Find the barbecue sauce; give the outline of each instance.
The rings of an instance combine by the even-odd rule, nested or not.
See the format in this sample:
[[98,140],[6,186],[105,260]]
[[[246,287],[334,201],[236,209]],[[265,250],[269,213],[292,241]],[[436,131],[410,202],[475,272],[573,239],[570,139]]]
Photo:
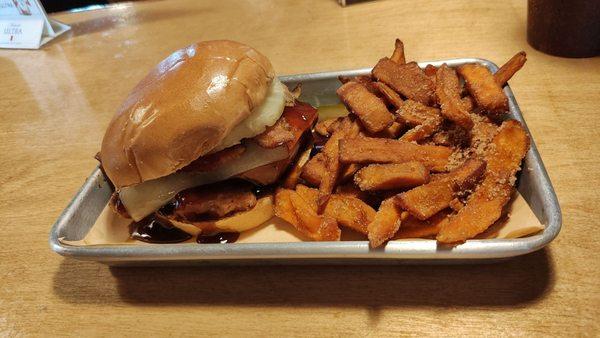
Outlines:
[[237,241],[239,237],[239,233],[235,232],[222,232],[224,233],[219,233],[211,235],[199,235],[197,238],[197,243],[202,244],[218,244],[233,243]]
[[[174,226],[167,220],[159,216],[151,215],[142,220],[131,224],[130,228],[131,238],[145,242],[157,244],[178,243],[187,241],[193,236]],[[237,241],[239,237],[239,233],[233,232],[224,232],[210,235],[199,235],[197,238],[197,243],[202,244],[218,244],[233,243]]]
[[276,184],[271,184],[269,185],[263,186],[259,185],[255,185],[252,187],[252,191],[255,196],[259,199],[269,194],[273,194],[274,193],[276,188]]
[[167,220],[153,214],[140,221],[132,223],[130,228],[131,238],[145,242],[152,243],[177,243],[189,240],[193,236],[174,226]]
[[309,128],[316,120],[317,110],[309,104],[300,102],[296,102],[296,104],[292,107],[286,107],[284,110],[283,115],[289,125],[290,125],[299,131],[303,132]]

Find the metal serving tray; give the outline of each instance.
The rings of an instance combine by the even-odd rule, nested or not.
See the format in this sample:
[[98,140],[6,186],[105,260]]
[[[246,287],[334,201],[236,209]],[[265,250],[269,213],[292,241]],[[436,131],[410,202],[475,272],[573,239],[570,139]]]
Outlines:
[[[500,260],[533,252],[550,243],[559,233],[562,222],[561,211],[555,193],[533,139],[519,178],[518,189],[546,229],[542,232],[532,236],[516,239],[496,239],[470,240],[463,244],[454,247],[438,245],[435,240],[410,240],[389,242],[384,248],[370,249],[367,241],[322,242],[244,244],[167,244],[151,246],[100,246],[78,247],[62,244],[58,239],[81,240],[92,226],[109,199],[111,191],[100,170],[96,168],[52,227],[49,240],[52,250],[63,256],[84,260],[97,261],[113,265],[134,265],[187,263],[220,264],[228,263],[241,264],[341,264],[364,263],[370,264],[393,263],[468,263]],[[302,82],[302,100],[315,106],[338,104],[339,100],[335,92],[339,85],[338,76],[352,76],[369,74],[371,68],[354,70],[283,76],[279,78],[291,87]],[[493,63],[484,59],[465,58],[420,63],[421,68],[428,64],[438,66],[444,63],[454,67],[467,63],[480,63],[494,72],[499,68]],[[506,86],[504,90],[509,99],[510,116],[526,124],[510,87]]]

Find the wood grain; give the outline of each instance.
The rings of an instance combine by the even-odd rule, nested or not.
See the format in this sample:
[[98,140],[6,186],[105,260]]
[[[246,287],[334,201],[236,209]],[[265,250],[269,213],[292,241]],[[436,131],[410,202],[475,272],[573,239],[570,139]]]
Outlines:
[[[194,335],[311,336],[458,335],[600,335],[600,305],[599,214],[600,202],[599,145],[600,58],[566,59],[545,55],[530,48],[525,41],[526,12],[525,1],[445,1],[373,1],[340,8],[334,0],[163,1],[116,5],[107,9],[55,15],[73,27],[72,32],[38,51],[0,50],[0,336],[27,335]],[[225,38],[247,42],[269,56],[279,74],[358,68],[374,65],[381,56],[391,54],[396,36],[404,40],[408,61],[474,56],[502,63],[519,50],[527,51],[529,62],[510,82],[557,191],[564,215],[564,227],[558,238],[545,250],[495,265],[454,266],[228,267],[159,268],[108,268],[102,265],[65,259],[51,252],[46,241],[50,227],[95,165],[94,157],[109,119],[130,90],[151,67],[174,50],[198,40]]]

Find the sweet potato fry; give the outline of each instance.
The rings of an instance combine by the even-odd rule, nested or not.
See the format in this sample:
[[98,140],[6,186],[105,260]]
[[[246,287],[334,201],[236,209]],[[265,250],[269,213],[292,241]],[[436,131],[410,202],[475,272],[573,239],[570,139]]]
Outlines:
[[494,79],[499,86],[503,87],[516,72],[521,69],[527,60],[525,51],[521,51],[515,55],[508,61],[503,65],[500,68],[494,75]]
[[426,183],[429,179],[429,170],[420,162],[413,161],[396,164],[372,164],[359,170],[354,177],[354,181],[361,190],[368,191],[400,189],[415,187]]
[[454,198],[449,204],[449,206],[452,210],[457,211],[458,211],[464,207],[464,205],[458,198]]
[[369,132],[374,133],[384,130],[391,125],[394,119],[393,115],[389,112],[385,104],[380,98],[369,92],[365,86],[356,82],[351,81],[338,88],[337,93],[343,103],[347,106],[348,110],[356,114],[362,123]]
[[473,98],[469,95],[465,96],[466,97],[461,98],[461,101],[463,106],[467,112],[471,112],[473,111],[475,107],[475,103]]
[[330,135],[336,132],[342,132],[344,137],[354,137],[359,134],[361,130],[361,126],[359,124],[353,116],[342,116],[344,117],[339,117],[333,120],[333,122],[329,125],[327,130]]
[[399,94],[395,92],[395,91],[385,84],[381,82],[374,82],[373,85],[382,94],[386,101],[397,109],[401,106],[402,106],[403,101]]
[[366,235],[368,223],[371,223],[375,216],[376,212],[373,208],[361,200],[357,198],[345,195],[332,194],[325,208],[324,214],[335,219],[342,226],[349,228]]
[[294,191],[289,189],[280,188],[276,190],[274,211],[276,216],[288,222],[296,227],[300,227],[300,222],[294,210],[290,197]]
[[339,76],[338,78],[341,83],[344,84],[348,82],[354,82],[359,83],[366,87],[370,92],[376,95],[378,95],[379,92],[375,86],[373,86],[373,82],[370,76],[366,76],[362,75],[361,76],[351,77],[343,76]]
[[304,185],[300,184],[298,184],[295,188],[296,193],[302,197],[307,203],[307,204],[316,214],[318,207],[318,203],[319,191],[316,189],[310,188]]
[[437,235],[443,225],[449,221],[448,215],[449,215],[447,211],[442,211],[423,221],[409,215],[402,223],[401,227],[394,237],[394,239],[419,238],[425,238],[435,236]]
[[353,182],[337,186],[335,193],[341,195],[354,197],[366,202],[366,203],[371,204],[372,199],[372,195],[359,189]]
[[378,133],[373,134],[369,134],[367,135],[371,137],[382,138],[398,138],[404,130],[404,124],[396,121],[394,121],[391,126]]
[[401,141],[412,142],[417,142],[427,138],[432,135],[440,129],[441,125],[441,119],[429,119],[431,120],[426,120],[423,124],[416,126],[405,133],[400,138]]
[[395,62],[396,63],[401,64],[406,64],[404,48],[403,42],[399,39],[395,39],[395,48],[390,60]]
[[503,123],[488,149],[486,156],[487,165],[484,180],[469,198],[465,206],[449,219],[448,223],[442,226],[436,238],[441,243],[452,243],[461,242],[473,237],[482,232],[500,218],[503,208],[510,199],[516,177],[516,173],[520,168],[521,162],[529,148],[529,137],[520,123],[514,120],[510,120]]
[[485,151],[495,135],[497,134],[498,128],[495,124],[490,121],[490,119],[484,116],[474,114],[474,126],[470,133],[468,143],[469,148],[475,156],[482,158],[485,156]]
[[464,128],[469,130],[473,127],[473,123],[468,112],[465,108],[461,100],[461,89],[459,80],[454,69],[449,68],[445,63],[437,70],[436,77],[436,86],[435,91],[437,100],[441,108],[441,114],[446,118],[454,122]]
[[305,164],[308,162],[311,151],[311,147],[308,147],[302,151],[298,156],[296,161],[289,169],[287,175],[283,181],[282,186],[286,188],[291,189],[295,187],[299,180]]
[[[325,145],[322,152],[317,154],[311,158],[304,166],[300,177],[312,186],[319,186],[321,183],[321,178],[326,171],[328,170],[326,166],[327,156],[327,152],[334,151],[332,148],[334,141],[331,141],[332,137],[326,142],[331,142],[330,146]],[[330,135],[336,134],[335,139],[343,138],[352,138],[358,136],[360,133],[360,127],[357,122],[350,117],[342,117],[331,120],[331,123],[327,127],[327,133],[332,134]],[[355,167],[342,166],[340,170],[342,177],[353,174],[359,168]]]
[[345,183],[352,179],[357,171],[362,167],[361,165],[352,163],[354,164],[342,164],[338,180],[338,184],[341,183]]
[[475,192],[464,207],[454,216],[450,218],[448,223],[440,229],[440,231],[436,237],[437,241],[441,243],[453,243],[462,242],[484,231],[497,220],[501,217],[503,207],[510,199],[513,188],[507,185],[496,185],[483,182]]
[[340,83],[344,84],[348,82],[352,81],[353,78],[349,76],[344,76],[340,75],[339,77],[338,75],[338,81],[339,79]]
[[[347,194],[332,194],[324,210],[324,215],[335,219],[339,225],[352,229],[363,234],[367,234],[367,226],[374,218],[376,211],[370,206],[358,198]],[[307,203],[312,210],[316,212],[318,205],[319,191],[302,185],[297,185],[296,191]]]
[[321,212],[334,188],[340,173],[339,150],[339,141],[341,137],[341,132],[337,132],[332,135],[323,148],[323,154],[325,159],[324,163],[325,171],[321,173],[321,180],[319,186],[320,195],[319,200],[319,206],[318,211]]
[[442,130],[435,133],[431,136],[431,140],[435,145],[448,146],[448,147],[453,146],[453,142],[452,141],[449,133],[445,130]]
[[320,121],[315,125],[314,130],[316,132],[320,135],[326,137],[330,136],[329,129],[332,124],[337,120],[335,119],[329,119],[321,121]]
[[460,190],[465,190],[472,187],[483,174],[485,170],[485,161],[471,159],[467,161],[461,166],[447,174],[443,175],[434,179],[429,183],[400,194],[395,197],[396,204],[420,220],[424,220],[432,216],[438,212],[448,207],[451,202],[455,197],[455,191]]
[[400,163],[412,161],[417,161],[422,162],[428,169],[438,172],[445,170],[449,158],[452,153],[452,149],[447,147],[440,146],[420,145],[404,141],[388,139],[361,137],[352,139],[342,139],[339,143],[339,149],[340,161],[343,163]]
[[495,80],[493,75],[491,73],[485,66],[477,64],[466,64],[458,68],[458,73],[464,78],[467,89],[476,101],[477,105],[487,111],[494,113],[503,112],[508,110],[508,100],[502,89]]
[[318,241],[340,241],[341,232],[335,219],[328,216],[318,215],[311,209],[304,199],[297,194],[290,194],[290,200],[292,205],[299,220],[301,225],[300,229],[306,229],[305,234],[309,236],[312,239]]
[[291,224],[300,232],[313,240],[320,241],[339,241],[341,233],[336,221],[332,218],[327,216],[317,215],[308,202],[293,190],[283,189],[277,189],[275,200],[275,215],[285,220]]
[[398,110],[398,119],[406,124],[414,127],[415,126],[424,124],[427,120],[439,120],[439,123],[442,123],[441,119],[440,110],[436,108],[426,106],[421,103],[411,100],[407,100],[403,102],[403,104]]
[[324,170],[321,174],[321,178],[319,186],[320,195],[319,200],[319,214],[323,209],[338,180],[341,171],[348,169],[344,166],[340,165],[339,158],[339,141],[344,138],[352,139],[359,135],[360,131],[360,126],[350,117],[341,118],[337,123],[332,124],[331,129],[332,134],[323,148],[322,153],[324,157]]
[[351,116],[340,116],[335,118],[331,118],[318,122],[315,127],[315,130],[319,135],[327,137],[331,136],[334,132],[340,130],[345,133],[349,132],[352,134],[358,134],[356,132],[362,130],[360,126],[356,121],[355,117]]
[[384,83],[407,98],[420,102],[426,105],[432,104],[434,100],[434,85],[432,80],[428,77],[424,73],[414,61],[406,64],[400,65],[396,63],[388,58],[382,58],[372,70],[373,76],[379,81]]
[[424,71],[424,73],[434,81],[435,81],[435,77],[437,72],[437,68],[434,66],[430,64],[427,64],[423,71]]
[[393,237],[401,226],[401,211],[396,206],[392,199],[388,199],[383,201],[372,222],[368,226],[368,237],[371,247],[378,247]]
[[322,153],[317,153],[305,164],[302,170],[300,177],[306,181],[309,185],[318,187],[320,185],[322,173],[326,170],[325,167],[325,155]]
[[372,84],[374,83],[370,76],[359,76],[355,78],[357,82],[365,86],[368,90],[368,91],[377,96],[379,96],[380,95],[378,89]]

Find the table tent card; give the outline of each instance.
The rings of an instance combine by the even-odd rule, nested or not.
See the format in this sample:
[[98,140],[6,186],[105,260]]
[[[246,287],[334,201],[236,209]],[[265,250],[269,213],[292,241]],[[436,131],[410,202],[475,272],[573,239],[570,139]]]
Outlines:
[[70,29],[69,26],[56,20],[49,18],[39,0],[0,0],[0,48],[31,49],[38,49],[43,45],[49,41]]

